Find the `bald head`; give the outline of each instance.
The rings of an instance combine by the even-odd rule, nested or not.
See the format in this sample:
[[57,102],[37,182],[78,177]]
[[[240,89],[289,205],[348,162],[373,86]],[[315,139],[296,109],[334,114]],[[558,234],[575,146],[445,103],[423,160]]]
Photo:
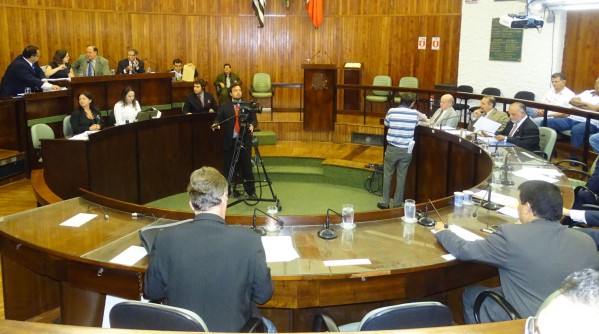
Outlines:
[[446,94],[442,96],[439,101],[441,109],[444,110],[448,109],[453,106],[454,102],[454,98],[453,96],[449,94]]

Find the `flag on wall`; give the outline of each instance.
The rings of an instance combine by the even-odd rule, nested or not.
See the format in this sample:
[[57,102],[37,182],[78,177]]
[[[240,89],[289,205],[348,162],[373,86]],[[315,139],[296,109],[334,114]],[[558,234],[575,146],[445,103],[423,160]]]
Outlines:
[[306,8],[314,26],[317,28],[321,25],[323,18],[323,13],[322,8],[323,0],[307,0]]
[[259,22],[259,28],[263,28],[264,26],[264,9],[266,1],[267,0],[252,0],[252,5],[254,9],[255,13],[255,14],[258,18]]

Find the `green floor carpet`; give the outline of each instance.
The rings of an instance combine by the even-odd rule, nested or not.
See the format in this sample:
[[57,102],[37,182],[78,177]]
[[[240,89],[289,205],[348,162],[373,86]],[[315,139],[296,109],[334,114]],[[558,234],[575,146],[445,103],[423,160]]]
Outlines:
[[[272,185],[273,190],[282,208],[280,215],[326,214],[327,208],[340,212],[343,204],[353,204],[356,212],[378,210],[376,205],[381,197],[370,193],[363,186],[365,180],[370,174],[366,171],[360,171],[342,167],[321,166],[323,161],[316,159],[280,158],[264,158],[264,165]],[[274,202],[264,201],[273,197],[269,188],[264,182],[262,187],[256,189],[257,195],[265,200],[242,202],[228,208],[227,215],[251,215],[256,207],[266,212],[267,206],[274,205]],[[144,205],[175,210],[190,211],[186,192],[167,197]],[[265,180],[265,175],[259,174],[256,179]],[[229,197],[229,204],[237,199]]]

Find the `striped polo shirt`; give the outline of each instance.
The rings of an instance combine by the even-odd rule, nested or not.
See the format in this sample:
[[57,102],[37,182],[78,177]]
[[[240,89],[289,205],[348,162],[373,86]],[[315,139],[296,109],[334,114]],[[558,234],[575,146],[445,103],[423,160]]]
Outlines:
[[408,148],[409,142],[413,140],[415,127],[418,125],[419,111],[405,107],[400,107],[398,108],[391,108],[388,112],[384,120],[384,125],[388,127],[387,140],[390,145],[402,148]]

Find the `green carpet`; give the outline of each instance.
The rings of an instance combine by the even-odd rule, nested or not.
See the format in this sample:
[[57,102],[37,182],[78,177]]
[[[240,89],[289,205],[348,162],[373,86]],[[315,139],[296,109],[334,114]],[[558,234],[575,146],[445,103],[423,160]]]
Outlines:
[[[284,158],[264,158],[264,165],[272,185],[273,191],[279,200],[282,209],[279,215],[325,214],[328,208],[340,212],[343,204],[353,204],[356,212],[377,210],[376,203],[380,200],[380,196],[369,193],[363,186],[365,180],[370,174],[369,172],[350,168],[330,166],[322,167],[322,160],[318,159]],[[191,211],[188,205],[188,198],[186,193],[182,193],[144,204],[149,206],[175,210]],[[266,206],[274,205],[274,202],[262,201],[248,201],[247,203],[242,202],[228,208],[227,215],[251,215],[256,207],[266,212]],[[268,186],[264,183],[261,188],[256,189],[257,195],[263,199],[272,199],[273,197]],[[256,174],[256,179],[265,180],[265,176],[262,172],[260,175]],[[230,197],[229,202],[234,202],[236,198]]]

